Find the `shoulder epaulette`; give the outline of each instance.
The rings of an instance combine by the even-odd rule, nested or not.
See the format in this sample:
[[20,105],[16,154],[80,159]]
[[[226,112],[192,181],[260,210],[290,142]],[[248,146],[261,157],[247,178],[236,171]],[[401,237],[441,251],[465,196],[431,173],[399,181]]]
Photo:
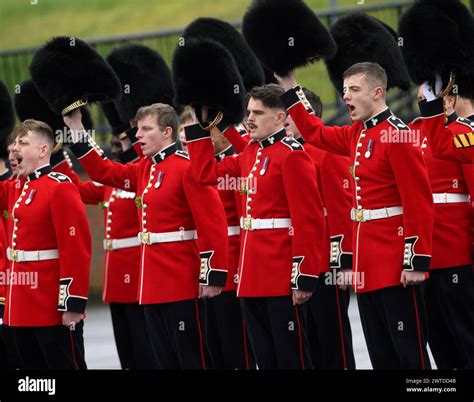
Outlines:
[[395,116],[391,116],[387,119],[389,123],[397,129],[400,130],[409,130],[409,128],[402,120]]
[[286,137],[282,139],[281,142],[293,151],[296,150],[304,150],[304,148],[298,141],[294,139],[289,137]]
[[52,172],[47,175],[52,179],[55,180],[58,182],[71,182],[71,179],[67,176],[61,173],[57,172]]
[[474,130],[474,122],[466,118],[462,117],[458,117],[456,121],[459,123],[467,126]]
[[189,160],[190,158],[189,159],[189,154],[187,152],[180,150],[178,150],[174,153],[177,155]]

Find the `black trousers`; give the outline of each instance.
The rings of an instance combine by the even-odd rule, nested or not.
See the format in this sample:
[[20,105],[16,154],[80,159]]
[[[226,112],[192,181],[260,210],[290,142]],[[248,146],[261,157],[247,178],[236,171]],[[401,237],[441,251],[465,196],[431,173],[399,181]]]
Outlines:
[[122,369],[155,369],[156,365],[146,324],[145,319],[144,307],[136,303],[110,303],[110,308],[115,341]]
[[259,369],[311,369],[312,367],[307,336],[307,305],[293,306],[291,296],[273,297],[241,298],[241,304],[244,317],[248,325],[248,332]]
[[427,326],[426,313],[423,295],[424,284],[416,286],[395,286],[358,294],[357,297],[362,326],[372,365],[374,369],[427,369],[431,368],[426,346],[427,340]]
[[10,327],[13,339],[16,345],[21,363],[22,369],[87,369],[85,359],[85,355],[83,335],[83,328],[84,322],[82,321],[76,325],[74,332],[69,330],[67,327],[61,325],[57,326],[39,327]]
[[208,325],[207,334],[208,344],[214,363],[214,368],[219,369],[256,369],[255,360],[253,356],[247,334],[246,323],[243,317],[239,300],[236,296],[236,291],[229,291],[223,293],[216,297],[207,300],[207,319]]
[[3,303],[0,307],[0,369],[15,369],[20,368],[20,364],[17,351],[11,335],[11,328],[3,324],[2,324],[4,312],[4,306]]
[[341,289],[327,280],[331,274],[327,272],[328,278],[325,273],[320,275],[317,284],[316,290],[311,298],[308,302],[308,338],[310,346],[312,362],[315,369],[355,369],[355,361],[352,340],[352,333],[348,314],[348,310],[350,299],[350,291]]
[[145,317],[154,355],[159,369],[205,369],[214,367],[207,345],[206,330],[207,325],[205,300],[200,299],[187,300],[168,303],[144,305]]
[[474,369],[474,279],[471,265],[465,266],[430,270],[430,277],[427,281],[425,298],[428,317],[428,342],[438,369]]

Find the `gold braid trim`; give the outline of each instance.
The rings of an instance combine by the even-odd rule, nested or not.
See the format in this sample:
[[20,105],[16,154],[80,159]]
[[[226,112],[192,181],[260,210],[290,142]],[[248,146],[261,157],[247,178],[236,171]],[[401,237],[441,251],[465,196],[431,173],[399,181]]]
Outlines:
[[87,105],[88,101],[84,99],[80,99],[76,101],[62,110],[61,115],[64,116],[68,114],[74,110],[86,105]]
[[207,127],[203,127],[200,122],[199,124],[203,130],[208,131],[212,130],[214,128],[221,122],[223,117],[223,113],[219,111],[214,119]]

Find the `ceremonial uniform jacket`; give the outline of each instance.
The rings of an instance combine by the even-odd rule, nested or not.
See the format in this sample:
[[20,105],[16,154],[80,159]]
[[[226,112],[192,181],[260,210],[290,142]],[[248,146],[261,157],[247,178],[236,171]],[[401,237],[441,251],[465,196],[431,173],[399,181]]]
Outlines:
[[[430,269],[448,268],[471,264],[471,231],[473,226],[470,202],[434,202],[434,220],[432,254]],[[425,161],[427,166],[432,192],[437,199],[441,198],[447,199],[449,194],[460,194],[468,198],[470,191],[474,194],[474,172],[471,165],[464,165],[458,162],[448,161],[433,157],[430,142],[426,140],[422,119],[418,118],[409,125],[412,132],[417,133],[423,140],[422,148]],[[447,126],[455,134],[465,131],[466,126],[456,121],[458,116],[454,113],[448,117]]]
[[[229,235],[228,238],[228,271],[227,282],[222,292],[231,291],[236,291],[238,280],[238,268],[240,249],[240,227],[239,225],[241,212],[240,209],[241,197],[239,193],[236,189],[228,189],[217,186],[218,192],[226,214]],[[227,157],[232,158],[237,156],[235,150],[231,145],[229,147],[215,155],[216,161],[220,161]]]
[[[12,221],[11,225],[10,251],[9,280],[6,286],[6,300],[4,322],[10,326],[53,326],[62,324],[62,312],[67,311],[83,313],[86,305],[88,292],[91,251],[91,236],[84,208],[77,189],[67,176],[51,171],[51,166],[47,165],[30,174],[26,180],[12,180],[0,183],[0,204],[2,209],[10,211]],[[57,250],[58,258],[35,261],[22,261],[23,252],[36,252],[46,250]]]
[[[409,128],[387,109],[366,122],[354,122],[351,126],[335,127],[324,126],[323,121],[307,111],[305,104],[309,104],[302,90],[296,86],[281,97],[299,130],[306,141],[318,147],[333,153],[350,157],[352,164],[354,217],[358,220],[353,225],[353,272],[360,286],[356,287],[356,292],[365,292],[400,285],[401,269],[428,271],[431,254],[433,217],[433,201],[427,172],[420,148],[412,145]],[[363,221],[363,210],[384,210],[390,207],[403,207],[403,214],[381,219]]]
[[[140,304],[156,304],[191,299],[198,297],[199,283],[223,287],[226,283],[227,271],[227,243],[221,240],[227,238],[227,226],[225,214],[216,189],[199,185],[191,173],[189,159],[186,153],[177,150],[175,143],[158,152],[154,157],[142,159],[138,162],[124,165],[102,158],[89,140],[88,134],[84,134],[85,138],[71,147],[92,180],[117,188],[137,193],[139,205],[140,237],[142,242],[140,254],[139,299]],[[150,244],[151,234],[161,234],[162,237],[171,232],[182,234],[183,241],[173,241]],[[186,240],[185,235],[197,230],[198,240]]]
[[300,142],[311,157],[315,165],[318,183],[326,217],[327,241],[320,272],[327,272],[331,269],[337,269],[341,268],[348,269],[352,269],[352,222],[350,218],[350,213],[352,205],[352,200],[349,169],[350,163],[349,158],[337,155],[321,150],[306,142],[301,136],[298,140]]
[[[311,159],[297,141],[287,138],[284,129],[270,135],[266,139],[258,141],[251,140],[242,153],[235,157],[228,157],[217,163],[214,158],[214,154],[209,132],[203,130],[197,125],[187,126],[185,130],[193,168],[201,183],[209,185],[221,185],[236,179],[240,180],[245,194],[242,198],[242,218],[241,227],[248,230],[243,231],[239,264],[239,281],[237,292],[238,297],[264,297],[289,295],[292,289],[314,291],[317,275],[320,270],[322,246],[325,234],[324,215]],[[272,222],[277,219],[291,220],[290,226],[271,229],[252,230],[254,219],[262,219]]]
[[437,99],[430,102],[423,101],[419,103],[420,111],[422,118],[423,130],[426,134],[433,155],[437,158],[471,164],[474,164],[474,135],[473,130],[466,127],[465,131],[461,133],[453,133],[449,127],[444,127],[445,119],[444,108],[442,99]]
[[[3,272],[3,275],[6,275],[8,263],[6,252],[8,247],[7,233],[8,215],[9,217],[8,210],[2,210],[2,215],[0,225],[0,272]],[[0,305],[5,305],[5,284],[3,280],[0,284]],[[0,175],[0,182],[11,180],[11,173],[8,169],[4,174]],[[0,323],[3,316],[3,314],[0,318]]]
[[[64,159],[55,169],[69,176],[79,189],[82,201],[86,204],[101,205],[104,211],[104,264],[102,298],[105,303],[138,303],[138,281],[140,266],[140,245],[138,241],[139,221],[135,199],[137,195],[133,192],[125,191],[91,181],[83,182]],[[129,238],[128,242],[136,244],[129,247],[113,249],[118,239],[122,241]]]

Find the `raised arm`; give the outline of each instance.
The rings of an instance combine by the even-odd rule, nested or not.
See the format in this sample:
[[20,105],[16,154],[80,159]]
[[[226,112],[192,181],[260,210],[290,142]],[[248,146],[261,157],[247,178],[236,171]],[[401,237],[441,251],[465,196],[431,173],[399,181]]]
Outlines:
[[218,179],[227,175],[233,177],[240,177],[240,169],[239,156],[225,158],[218,163],[214,157],[214,150],[209,132],[202,129],[199,124],[196,124],[185,127],[185,132],[193,173],[199,182],[204,185],[218,185]]
[[421,101],[419,105],[422,118],[422,126],[430,145],[431,151],[434,157],[441,159],[460,162],[470,164],[474,164],[474,133],[466,128],[466,133],[454,135],[450,129],[445,126],[445,117],[442,97],[431,101]]
[[124,165],[102,158],[100,149],[93,139],[84,130],[81,119],[81,111],[78,109],[70,115],[64,117],[65,122],[71,130],[71,136],[73,144],[70,148],[85,169],[91,179],[97,182],[114,187],[123,189],[127,191],[136,191],[138,171],[138,164],[132,163]]

